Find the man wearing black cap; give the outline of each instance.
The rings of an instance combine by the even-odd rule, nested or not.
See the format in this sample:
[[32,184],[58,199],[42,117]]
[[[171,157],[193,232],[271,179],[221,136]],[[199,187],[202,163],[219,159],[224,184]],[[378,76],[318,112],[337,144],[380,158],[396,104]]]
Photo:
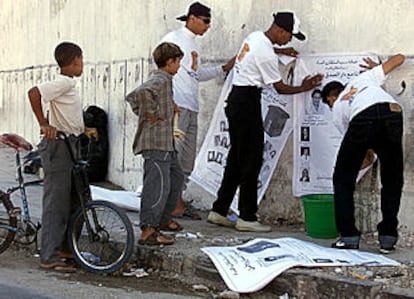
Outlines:
[[226,218],[230,206],[236,191],[239,186],[239,207],[240,214],[235,227],[241,231],[257,231],[266,232],[271,230],[270,226],[259,223],[256,215],[257,209],[257,186],[258,176],[262,165],[263,155],[264,132],[261,111],[261,89],[272,84],[279,94],[294,94],[310,90],[319,85],[322,79],[322,75],[308,76],[303,80],[301,86],[291,86],[284,83],[279,70],[278,59],[273,46],[276,44],[280,46],[287,44],[294,37],[300,40],[305,40],[304,34],[299,31],[299,20],[292,12],[281,12],[273,15],[275,20],[266,32],[259,31],[251,33],[244,41],[237,55],[232,89],[227,100],[227,105],[225,109],[229,124],[229,131],[231,147],[228,156],[224,174],[217,200],[213,203],[213,207],[208,216],[208,221],[215,224],[231,227],[235,224]]
[[[185,54],[181,61],[178,73],[174,76],[173,81],[174,100],[178,106],[180,111],[178,123],[177,134],[181,138],[176,138],[176,146],[178,154],[178,159],[185,175],[184,189],[186,188],[186,184],[193,169],[196,155],[196,148],[198,124],[198,119],[199,104],[198,100],[199,94],[199,82],[210,80],[231,69],[235,63],[233,58],[226,65],[204,68],[200,63],[200,51],[196,44],[195,39],[197,36],[201,36],[210,28],[211,16],[211,9],[197,1],[189,6],[188,14],[176,18],[181,21],[185,21],[185,27],[169,33],[162,38],[162,42],[171,42],[177,44]],[[197,219],[199,216],[191,211],[190,207],[185,207],[183,200],[180,197],[175,210],[172,214],[176,216],[189,216]]]

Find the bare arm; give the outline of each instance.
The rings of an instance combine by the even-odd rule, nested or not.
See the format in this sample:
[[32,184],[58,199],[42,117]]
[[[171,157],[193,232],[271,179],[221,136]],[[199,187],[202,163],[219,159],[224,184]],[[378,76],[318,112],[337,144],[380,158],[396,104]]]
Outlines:
[[401,54],[397,54],[391,57],[386,61],[382,64],[383,70],[385,75],[386,75],[396,68],[400,66],[404,61],[405,60],[405,56]]
[[233,67],[235,63],[236,56],[235,56],[231,58],[226,64],[222,65],[222,69],[225,73],[226,72],[230,71]]
[[[396,54],[383,63],[382,62],[382,66],[385,76],[403,63],[405,59],[405,56],[401,54]],[[366,64],[367,65],[363,65],[361,64],[360,66],[365,69],[371,69],[379,64],[372,60],[372,59],[368,57],[363,59]]]
[[41,100],[41,95],[38,88],[34,87],[29,90],[28,94],[31,106],[34,113],[39,124],[41,132],[47,139],[56,139],[56,128],[49,125],[49,124],[43,113],[43,110]]
[[274,87],[279,94],[294,94],[307,91],[321,85],[321,83],[323,76],[324,75],[318,74],[317,75],[305,77],[300,86],[294,86],[288,85],[284,83],[281,81],[274,83]]
[[298,53],[293,47],[288,47],[290,48],[275,48],[274,51],[277,54],[281,54],[293,57],[297,57]]

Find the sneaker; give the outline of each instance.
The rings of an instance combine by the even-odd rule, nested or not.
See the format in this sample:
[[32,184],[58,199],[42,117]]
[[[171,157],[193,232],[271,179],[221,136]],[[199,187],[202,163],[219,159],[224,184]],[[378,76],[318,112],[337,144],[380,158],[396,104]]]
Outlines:
[[379,235],[378,239],[380,243],[380,253],[385,254],[389,254],[390,252],[395,250],[395,245],[397,241],[397,237],[393,236],[383,235]]
[[334,243],[333,242],[331,246],[332,248],[341,249],[358,249],[359,247],[359,241],[360,237],[358,236],[352,236],[350,237],[342,237],[339,239]]
[[243,219],[239,218],[238,219],[235,226],[237,230],[241,231],[260,232],[270,232],[271,230],[271,226],[262,224],[257,221],[244,221]]
[[234,227],[235,225],[236,224],[225,217],[216,212],[212,211],[210,211],[207,218],[207,221],[214,224],[227,227]]

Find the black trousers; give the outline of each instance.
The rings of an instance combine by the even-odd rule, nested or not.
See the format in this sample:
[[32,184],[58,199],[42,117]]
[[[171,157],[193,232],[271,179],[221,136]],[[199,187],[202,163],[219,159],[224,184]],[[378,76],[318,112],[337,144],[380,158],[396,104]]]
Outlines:
[[233,86],[228,98],[225,110],[229,125],[229,133],[231,146],[228,155],[223,178],[218,193],[218,198],[213,204],[213,211],[225,216],[228,212],[230,206],[238,187],[240,187],[239,194],[239,202],[238,206],[240,213],[240,218],[246,221],[257,221],[257,185],[258,177],[262,164],[264,134],[261,107],[261,89],[250,86]]
[[373,149],[378,156],[380,164],[381,186],[381,202],[382,220],[377,227],[379,235],[398,236],[397,230],[398,222],[397,214],[398,214],[403,183],[403,152],[402,145],[403,123],[401,110],[397,104],[380,103],[366,109],[353,118],[341,144],[334,171],[333,181],[334,189],[336,223],[341,236],[357,236],[361,234],[355,226],[353,193],[355,189],[355,182],[367,149]]

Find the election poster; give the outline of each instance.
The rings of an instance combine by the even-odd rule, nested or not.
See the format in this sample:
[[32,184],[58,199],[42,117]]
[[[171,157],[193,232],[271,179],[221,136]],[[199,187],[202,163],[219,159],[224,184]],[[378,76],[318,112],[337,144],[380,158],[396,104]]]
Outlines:
[[[332,176],[337,153],[343,136],[332,123],[332,113],[328,105],[322,102],[321,91],[324,85],[334,80],[345,84],[351,79],[359,75],[362,69],[359,64],[365,64],[362,58],[371,57],[374,61],[378,61],[378,56],[371,54],[366,54],[320,55],[308,55],[299,57],[296,63],[294,79],[296,85],[302,84],[298,80],[308,74],[322,73],[324,77],[321,86],[310,91],[294,95],[294,126],[294,159],[292,185],[294,196],[302,196],[308,194],[333,194]],[[361,175],[369,168],[365,168],[360,174]]]
[[233,246],[219,246],[203,247],[202,251],[206,253],[210,258],[228,287],[233,291],[241,293],[246,293],[259,291],[275,278],[288,269],[299,266],[302,267],[328,267],[355,266],[359,265],[370,266],[399,266],[400,263],[382,255],[365,252],[358,250],[347,250],[328,248],[310,242],[288,237],[284,238],[272,239],[259,238],[251,240],[245,244]]

